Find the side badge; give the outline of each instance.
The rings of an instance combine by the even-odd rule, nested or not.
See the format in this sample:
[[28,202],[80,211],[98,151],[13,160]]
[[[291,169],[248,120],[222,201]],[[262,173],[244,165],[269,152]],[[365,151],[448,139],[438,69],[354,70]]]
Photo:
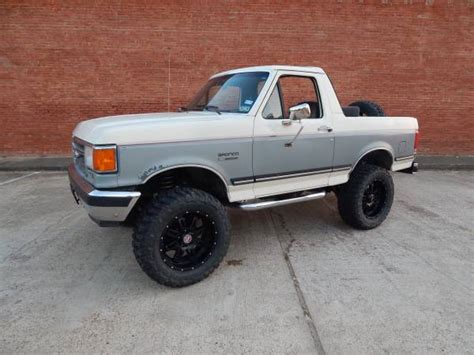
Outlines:
[[239,158],[239,152],[225,152],[221,153],[218,153],[218,160],[221,161],[231,160],[235,160]]

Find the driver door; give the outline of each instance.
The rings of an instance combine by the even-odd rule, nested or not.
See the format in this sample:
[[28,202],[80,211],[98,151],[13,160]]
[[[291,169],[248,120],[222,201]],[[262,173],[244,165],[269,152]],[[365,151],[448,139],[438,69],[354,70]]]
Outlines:
[[[325,114],[319,93],[316,78],[310,74],[287,74],[281,73],[273,87],[262,110],[258,113],[255,119],[253,145],[253,152],[254,192],[256,197],[261,197],[327,186],[332,166],[334,146],[334,138],[329,115]],[[297,120],[289,120],[289,107],[308,102],[311,110],[310,118]]]

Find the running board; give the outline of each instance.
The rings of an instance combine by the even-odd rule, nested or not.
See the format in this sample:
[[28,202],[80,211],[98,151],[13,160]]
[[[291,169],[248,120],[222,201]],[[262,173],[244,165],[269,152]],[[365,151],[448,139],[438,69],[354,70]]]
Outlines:
[[237,208],[248,211],[252,211],[257,210],[274,207],[286,205],[296,203],[309,201],[324,198],[327,193],[323,191],[319,192],[297,197],[279,200],[265,201],[248,203],[244,203],[236,205]]

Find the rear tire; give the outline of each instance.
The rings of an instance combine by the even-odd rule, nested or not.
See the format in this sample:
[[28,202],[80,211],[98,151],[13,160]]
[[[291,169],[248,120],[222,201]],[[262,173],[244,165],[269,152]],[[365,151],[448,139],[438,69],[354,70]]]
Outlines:
[[183,287],[199,282],[208,276],[217,268],[227,252],[230,242],[230,223],[224,206],[213,196],[200,190],[186,187],[176,187],[154,197],[145,208],[136,225],[133,236],[133,248],[136,259],[143,271],[152,279],[161,284],[172,287]]
[[338,207],[341,218],[349,225],[357,229],[366,230],[374,228],[380,225],[386,218],[391,209],[394,195],[394,186],[392,178],[390,174],[387,170],[377,166],[369,164],[360,164],[352,173],[349,181],[341,187],[337,194],[338,202]]
[[372,101],[360,100],[362,101],[357,101],[350,104],[349,106],[356,106],[360,108],[360,116],[385,116],[385,113],[381,106],[376,103]]

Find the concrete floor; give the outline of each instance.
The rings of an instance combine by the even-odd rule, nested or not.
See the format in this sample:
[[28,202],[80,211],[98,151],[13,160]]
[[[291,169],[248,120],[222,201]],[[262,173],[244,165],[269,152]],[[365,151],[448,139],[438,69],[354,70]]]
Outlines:
[[253,213],[231,212],[233,241],[225,261],[211,277],[196,285],[182,289],[170,289],[156,284],[147,278],[135,262],[131,249],[130,230],[123,228],[99,228],[73,203],[65,173],[0,173],[0,353],[63,352],[97,353],[102,352],[236,353],[388,353],[474,353],[474,242],[474,173],[423,171],[414,176],[395,174],[396,190],[394,206],[388,219],[380,228],[365,232],[355,231],[343,224],[336,211],[335,198],[330,196],[322,200]]

